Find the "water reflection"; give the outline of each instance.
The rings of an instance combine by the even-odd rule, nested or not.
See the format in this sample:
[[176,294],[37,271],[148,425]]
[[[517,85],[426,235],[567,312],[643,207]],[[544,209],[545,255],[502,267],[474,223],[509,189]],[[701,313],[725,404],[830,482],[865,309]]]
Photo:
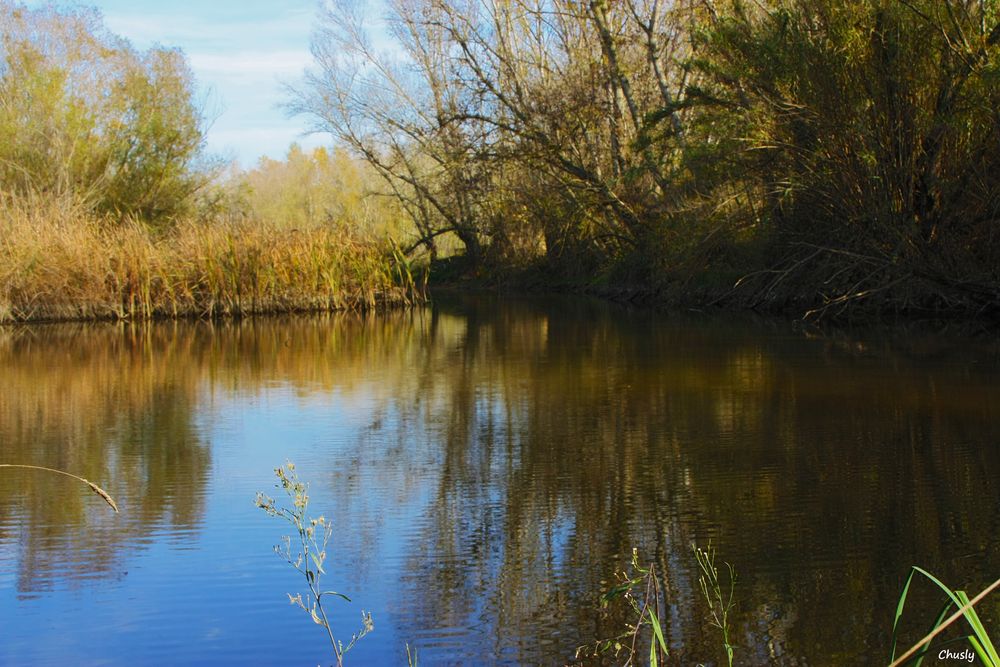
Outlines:
[[413,617],[431,628],[476,628],[477,641],[519,664],[538,660],[552,646],[611,633],[615,627],[593,613],[596,597],[633,546],[661,563],[674,603],[671,635],[677,661],[712,658],[699,599],[688,544],[712,540],[741,572],[740,644],[758,660],[792,661],[801,656],[864,662],[882,654],[900,581],[911,564],[922,563],[956,582],[978,585],[997,570],[998,473],[1000,462],[995,348],[964,355],[954,348],[929,357],[918,338],[908,348],[850,339],[812,340],[797,333],[733,327],[729,322],[684,322],[645,313],[628,313],[600,304],[475,303],[442,304],[428,328],[428,355],[406,389],[442,448],[434,498],[407,566],[409,595],[425,601]]
[[[472,661],[559,664],[571,660],[575,646],[618,630],[621,618],[598,611],[597,599],[633,549],[660,563],[672,602],[669,632],[675,664],[719,659],[718,642],[705,622],[688,544],[713,542],[740,573],[736,637],[747,662],[863,664],[882,657],[900,580],[914,562],[973,589],[1000,571],[1000,450],[1000,374],[996,346],[910,333],[901,341],[879,336],[817,336],[774,325],[680,318],[581,300],[508,300],[444,297],[427,310],[376,317],[345,316],[144,327],[45,327],[0,331],[2,459],[69,469],[108,486],[128,510],[118,522],[82,491],[42,475],[5,473],[0,500],[0,544],[17,544],[18,593],[57,591],[87,577],[113,581],[137,546],[174,539],[204,542],[202,523],[224,487],[246,475],[247,495],[269,483],[244,449],[220,447],[213,439],[219,422],[229,420],[238,444],[253,439],[231,416],[268,412],[267,396],[291,391],[290,420],[304,437],[281,444],[270,464],[289,456],[313,472],[317,499],[343,526],[337,537],[339,571],[375,614],[382,638],[359,645],[358,661],[396,662],[404,642],[416,643],[426,664]],[[222,559],[227,543],[270,545],[271,532],[238,524],[210,543]],[[226,596],[224,580],[208,594]]]
[[173,531],[196,530],[202,513],[211,459],[209,444],[201,438],[193,421],[200,372],[184,364],[185,342],[176,330],[64,326],[0,330],[0,363],[5,387],[0,397],[0,451],[3,461],[46,466],[69,471],[106,485],[129,511],[115,518],[86,488],[59,476],[36,472],[4,470],[0,482],[0,540],[16,538],[19,548],[17,588],[22,594],[52,589],[59,577],[116,577],[121,570],[123,552],[146,539],[157,528]]

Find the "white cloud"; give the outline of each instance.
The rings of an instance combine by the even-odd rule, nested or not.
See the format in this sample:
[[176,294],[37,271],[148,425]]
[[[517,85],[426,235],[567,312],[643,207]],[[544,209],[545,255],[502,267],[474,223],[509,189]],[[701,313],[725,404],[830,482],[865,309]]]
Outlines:
[[141,48],[157,43],[182,46],[189,45],[215,45],[220,48],[251,43],[307,43],[313,17],[312,12],[300,11],[278,12],[275,16],[253,19],[224,17],[211,21],[181,13],[160,14],[111,12],[104,14],[105,22],[113,32],[126,36]]
[[312,56],[306,48],[300,50],[244,51],[217,53],[193,52],[187,55],[194,71],[215,75],[246,77],[248,76],[258,79],[273,75],[299,75],[312,61]]
[[319,136],[304,136],[307,122],[304,118],[287,118],[280,106],[287,100],[281,83],[296,81],[313,60],[309,50],[309,36],[313,19],[313,8],[285,10],[278,5],[264,17],[257,11],[250,17],[235,11],[221,12],[214,3],[206,3],[205,11],[190,9],[169,13],[144,13],[122,10],[106,13],[105,20],[111,30],[128,38],[140,49],[159,44],[183,48],[202,91],[210,91],[211,107],[218,108],[208,134],[209,152],[236,157],[246,166],[254,164],[260,156],[283,157],[292,141],[308,147],[321,145],[329,140]]

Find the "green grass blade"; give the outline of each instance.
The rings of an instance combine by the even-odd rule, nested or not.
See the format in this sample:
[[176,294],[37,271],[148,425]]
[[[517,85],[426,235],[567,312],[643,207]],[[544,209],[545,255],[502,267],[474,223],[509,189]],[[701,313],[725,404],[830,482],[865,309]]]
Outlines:
[[896,652],[897,648],[899,627],[900,621],[913,577],[915,573],[913,569],[911,569],[899,597],[897,604],[894,621],[892,628],[892,637],[891,652],[889,662],[893,662],[896,658]]
[[927,571],[915,565],[912,569],[923,575],[941,589],[951,600],[957,607],[961,607],[961,603],[960,601],[953,591],[936,577]]
[[969,635],[967,638],[969,643],[975,652],[987,667],[994,667],[995,663],[992,662],[981,644],[978,640],[975,635]]
[[650,609],[649,615],[655,638],[663,652],[667,655],[668,651],[667,646],[662,632],[661,625],[656,614]]
[[[1000,657],[997,657],[996,651],[974,609],[970,607],[963,615],[975,632],[978,639],[983,641],[977,641],[973,645],[978,647],[977,652],[983,651],[980,655],[984,662],[991,667],[1000,667]],[[942,590],[959,609],[970,601],[963,591],[954,592],[933,575],[920,567],[914,566],[914,570],[922,574]]]
[[[1000,658],[981,620],[973,607],[969,607],[964,615],[975,633],[975,637],[970,637],[970,641],[985,664],[991,667],[1000,667]],[[968,605],[970,600],[964,591],[956,591],[956,595],[963,605]]]
[[[938,615],[928,630],[926,634],[930,634],[931,632],[939,627],[946,617],[953,604],[949,601],[942,605],[942,607]],[[914,667],[920,667],[926,654],[930,649],[930,642],[928,642],[925,649],[915,656],[916,662],[914,662]],[[950,642],[944,642],[945,645]]]
[[[946,594],[949,600],[959,608],[944,621],[937,621],[932,631],[913,646],[902,655],[891,663],[890,667],[895,667],[912,662],[915,653],[923,654],[933,639],[953,623],[964,618],[977,632],[981,631],[985,640],[994,651],[993,645],[973,608],[973,604],[979,602],[1000,586],[1000,579],[995,581],[984,589],[971,600],[961,591],[954,592],[927,571],[914,565],[913,570],[922,574]],[[969,641],[988,665],[988,667],[1000,667],[999,663],[988,653],[989,649],[980,642],[978,638],[970,636]],[[967,602],[960,602],[963,597]]]

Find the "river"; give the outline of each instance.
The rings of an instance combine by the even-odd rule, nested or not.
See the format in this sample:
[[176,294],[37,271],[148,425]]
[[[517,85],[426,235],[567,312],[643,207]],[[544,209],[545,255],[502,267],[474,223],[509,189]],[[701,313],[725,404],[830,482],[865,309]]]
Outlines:
[[[599,599],[629,562],[632,549],[660,570],[668,602],[665,627],[673,664],[718,663],[723,657],[719,632],[709,624],[690,544],[711,545],[737,572],[732,628],[737,664],[878,664],[887,658],[897,595],[910,566],[917,564],[973,594],[1000,575],[1000,342],[989,336],[892,326],[861,332],[815,330],[801,325],[721,315],[678,315],[565,297],[527,299],[443,296],[426,308],[376,315],[294,316],[220,323],[66,324],[0,328],[0,462],[56,466],[106,487],[122,508],[117,515],[82,484],[37,471],[0,470],[0,665],[331,665],[325,632],[285,595],[305,591],[304,579],[271,551],[289,527],[254,507],[256,491],[277,495],[273,469],[290,459],[310,489],[310,511],[334,522],[324,584],[352,598],[328,603],[335,634],[347,640],[369,610],[376,628],[347,655],[347,665],[406,664],[406,643],[416,648],[421,664],[566,664],[580,645],[624,630],[621,608],[601,609]],[[905,615],[907,637],[921,635],[937,612],[938,598],[921,582]],[[996,595],[979,609],[989,625],[1000,617]]]

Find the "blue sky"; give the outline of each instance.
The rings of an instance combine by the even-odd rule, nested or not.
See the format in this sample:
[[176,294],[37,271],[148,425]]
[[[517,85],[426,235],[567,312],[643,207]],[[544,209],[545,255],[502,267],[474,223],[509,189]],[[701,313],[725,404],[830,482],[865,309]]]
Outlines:
[[[309,38],[318,6],[317,0],[85,0],[76,4],[99,8],[110,31],[129,39],[137,48],[145,49],[155,44],[180,47],[187,55],[199,84],[209,118],[215,118],[208,132],[208,147],[210,152],[239,160],[244,167],[252,166],[261,155],[282,158],[293,140],[308,148],[329,143],[329,137],[323,135],[301,136],[307,131],[308,119],[301,117],[290,118],[277,106],[286,99],[280,82],[295,82],[310,63]],[[31,6],[49,4],[40,0],[25,3]]]

